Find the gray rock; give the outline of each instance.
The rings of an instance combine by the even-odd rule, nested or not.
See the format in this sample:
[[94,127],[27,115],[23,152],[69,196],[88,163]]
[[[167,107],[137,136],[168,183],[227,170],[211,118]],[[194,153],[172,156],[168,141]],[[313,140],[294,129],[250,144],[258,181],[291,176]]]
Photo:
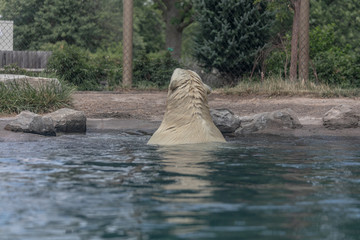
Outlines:
[[21,87],[30,85],[32,87],[36,89],[40,89],[44,87],[51,87],[53,86],[61,88],[61,85],[58,79],[54,78],[31,77],[29,76],[21,75],[5,74],[0,74],[0,83],[4,83],[6,85],[4,86],[12,87],[14,83]]
[[236,129],[240,128],[240,120],[238,116],[237,116],[231,111],[227,109],[211,109],[210,112],[212,118],[214,123],[219,129],[223,134],[232,133],[234,133]]
[[359,126],[360,116],[360,114],[356,113],[351,106],[347,105],[340,105],[331,109],[327,112],[325,114],[323,118],[323,124],[325,127],[333,130],[347,128],[355,128]]
[[266,112],[257,114],[250,116],[240,117],[241,127],[236,130],[235,135],[241,135],[248,134],[256,132],[270,132],[274,133],[281,130],[288,129],[292,129],[301,128],[302,126],[297,116],[293,110],[289,109],[285,109],[272,112]]
[[28,111],[24,111],[17,115],[16,119],[5,126],[5,129],[10,131],[19,132],[31,133],[43,135],[48,136],[55,136],[56,134],[52,119],[47,117],[43,117],[37,114]]
[[46,115],[44,116],[52,119],[56,132],[60,133],[82,133],[86,132],[86,117],[84,113],[84,112],[71,109],[67,108],[63,108],[53,112]]
[[5,129],[10,131],[19,132],[31,133],[49,136],[56,136],[57,133],[82,133],[86,132],[86,117],[84,113],[80,111],[76,111],[68,108],[64,108],[44,116],[39,115],[28,111],[24,111],[17,115],[14,121],[12,121],[5,126]]

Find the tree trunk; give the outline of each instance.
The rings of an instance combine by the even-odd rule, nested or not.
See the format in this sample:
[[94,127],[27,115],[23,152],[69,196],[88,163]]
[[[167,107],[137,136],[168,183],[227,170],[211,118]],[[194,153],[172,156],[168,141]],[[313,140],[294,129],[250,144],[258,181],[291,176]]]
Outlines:
[[166,49],[168,49],[173,57],[174,58],[178,60],[181,58],[182,35],[183,29],[179,27],[179,23],[176,22],[180,20],[178,20],[180,15],[180,10],[175,6],[176,2],[177,1],[171,0],[164,1],[165,5],[166,5],[167,9],[164,14],[164,18],[166,25]]
[[300,22],[299,27],[300,25],[299,35],[300,33],[299,40],[299,76],[300,80],[305,82],[308,81],[309,77],[309,19],[310,7],[309,0],[301,0],[300,7]]
[[294,82],[297,78],[297,73],[298,53],[298,38],[299,26],[300,6],[300,1],[302,0],[293,0],[291,1],[292,3],[294,8],[294,12],[292,30],[291,50],[291,55],[290,74],[290,80]]

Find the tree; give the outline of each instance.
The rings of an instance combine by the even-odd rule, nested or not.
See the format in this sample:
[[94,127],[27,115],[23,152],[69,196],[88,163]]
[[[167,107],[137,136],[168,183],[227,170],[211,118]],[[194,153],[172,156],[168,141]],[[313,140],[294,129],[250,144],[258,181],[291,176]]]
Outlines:
[[155,0],[158,7],[162,12],[163,19],[166,25],[165,35],[166,37],[166,48],[172,52],[172,56],[176,59],[181,59],[182,34],[184,29],[190,25],[194,20],[192,15],[193,11],[193,6],[191,0]]
[[324,26],[331,24],[335,24],[335,44],[339,46],[344,47],[349,44],[357,54],[360,54],[360,30],[360,22],[359,18],[360,14],[360,1],[356,0],[313,0],[311,2],[311,16],[310,23],[311,27]]
[[63,0],[45,0],[43,4],[35,16],[35,28],[37,41],[33,43],[33,46],[38,47],[45,43],[55,43],[59,41],[66,41],[68,44],[75,45],[93,50],[100,45],[103,31],[97,23],[97,11],[99,8],[99,1],[85,1]]
[[1,1],[0,4],[0,19],[2,16],[2,12],[5,6],[5,1]]
[[256,55],[265,45],[268,40],[272,17],[266,9],[266,3],[256,3],[252,0],[239,1],[235,0],[197,0],[195,5],[197,10],[197,19],[200,25],[200,29],[195,48],[195,57],[202,65],[208,69],[216,68],[219,72],[232,79],[239,77],[252,69]]
[[135,0],[134,3],[134,50],[136,54],[142,51],[146,53],[157,52],[164,49],[165,43],[165,38],[164,31],[165,27],[164,22],[162,18],[162,13],[153,3],[153,2],[141,0]]
[[35,22],[35,14],[43,4],[44,0],[5,0],[1,3],[3,4],[1,12],[2,18],[4,20],[10,20],[14,21],[14,50],[27,50],[31,49],[31,44],[36,34],[34,26]]

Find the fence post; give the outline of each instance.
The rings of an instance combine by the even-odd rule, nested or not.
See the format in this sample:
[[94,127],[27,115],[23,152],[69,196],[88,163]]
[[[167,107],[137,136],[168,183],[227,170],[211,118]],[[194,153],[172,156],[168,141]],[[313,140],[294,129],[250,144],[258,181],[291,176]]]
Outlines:
[[304,81],[308,81],[309,77],[309,62],[310,58],[309,57],[309,21],[310,7],[309,0],[301,0],[300,5],[300,22],[299,43],[299,80]]
[[122,83],[123,87],[131,87],[132,85],[132,68],[133,52],[132,54],[133,48],[133,0],[123,0],[123,76]]

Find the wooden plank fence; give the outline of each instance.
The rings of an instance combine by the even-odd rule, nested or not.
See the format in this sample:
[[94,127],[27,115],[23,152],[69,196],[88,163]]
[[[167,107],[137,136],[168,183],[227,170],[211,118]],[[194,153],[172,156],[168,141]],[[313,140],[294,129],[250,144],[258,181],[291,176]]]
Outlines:
[[36,70],[45,69],[49,59],[51,55],[51,52],[47,51],[0,51],[0,68],[4,68],[4,66],[12,64],[16,64],[18,67],[26,69],[32,69]]

